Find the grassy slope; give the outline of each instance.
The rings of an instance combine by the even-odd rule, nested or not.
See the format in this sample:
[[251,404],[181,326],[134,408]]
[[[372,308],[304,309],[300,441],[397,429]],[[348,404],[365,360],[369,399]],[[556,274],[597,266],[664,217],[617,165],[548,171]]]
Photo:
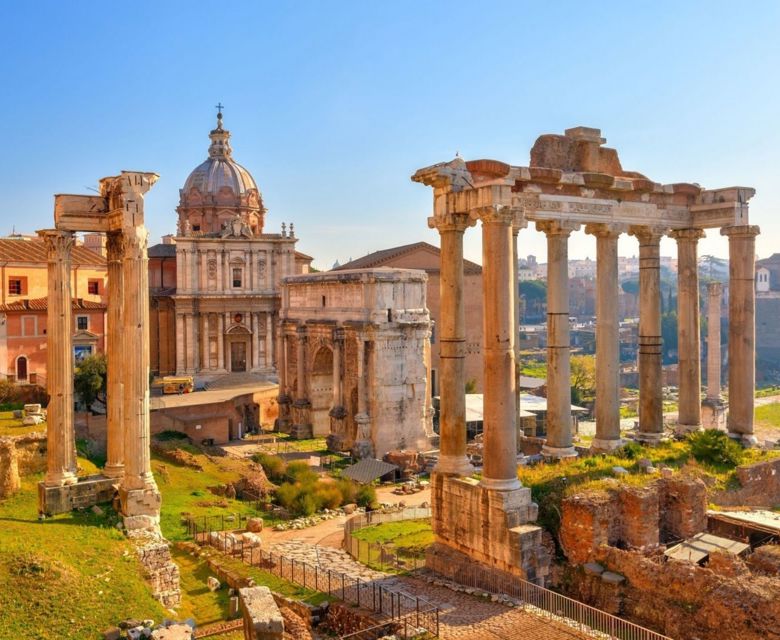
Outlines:
[[771,427],[780,427],[780,403],[769,404],[755,407],[755,421],[762,426]]
[[357,539],[380,544],[391,545],[399,549],[422,550],[434,542],[434,538],[430,520],[408,520],[406,521],[391,522],[365,527],[357,531],[352,535]]
[[[144,583],[140,567],[130,545],[122,533],[112,526],[115,517],[109,508],[102,517],[88,512],[65,514],[41,522],[37,521],[37,478],[25,478],[22,491],[0,503],[0,628],[0,637],[51,640],[99,638],[99,632],[127,617],[162,619],[163,610]],[[79,462],[87,471],[90,466],[86,461]]]

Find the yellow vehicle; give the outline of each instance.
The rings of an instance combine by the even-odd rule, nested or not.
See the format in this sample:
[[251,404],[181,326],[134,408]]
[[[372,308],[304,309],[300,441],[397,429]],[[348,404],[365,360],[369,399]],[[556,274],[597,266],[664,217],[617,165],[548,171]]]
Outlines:
[[170,376],[165,376],[162,379],[163,394],[174,394],[191,393],[194,388],[193,376],[182,376],[178,377]]

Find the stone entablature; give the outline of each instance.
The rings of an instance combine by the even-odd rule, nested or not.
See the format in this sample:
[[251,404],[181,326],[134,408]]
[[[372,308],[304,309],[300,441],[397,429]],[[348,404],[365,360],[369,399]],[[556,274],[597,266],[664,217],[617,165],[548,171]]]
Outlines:
[[303,437],[326,435],[335,449],[380,457],[392,449],[426,449],[432,431],[428,371],[430,324],[425,295],[427,276],[419,270],[376,269],[332,272],[288,277],[283,282],[280,341],[280,409],[279,428]]

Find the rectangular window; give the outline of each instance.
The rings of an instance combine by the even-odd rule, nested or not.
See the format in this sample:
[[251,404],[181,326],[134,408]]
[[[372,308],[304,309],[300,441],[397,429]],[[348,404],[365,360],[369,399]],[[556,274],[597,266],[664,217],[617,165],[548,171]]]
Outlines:
[[232,268],[232,286],[235,288],[240,288],[242,285],[242,268]]
[[88,316],[77,316],[77,330],[84,331],[88,330]]
[[27,295],[27,278],[18,276],[10,276],[8,283],[8,291],[9,295]]
[[100,280],[94,279],[90,279],[88,282],[88,295],[100,295]]

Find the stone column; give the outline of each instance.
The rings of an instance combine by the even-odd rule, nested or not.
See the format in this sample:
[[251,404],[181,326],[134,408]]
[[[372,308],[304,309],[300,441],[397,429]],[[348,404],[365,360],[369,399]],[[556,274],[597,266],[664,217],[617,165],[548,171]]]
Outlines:
[[356,428],[356,438],[351,451],[353,457],[362,458],[372,455],[373,451],[370,429],[370,417],[368,411],[368,386],[367,382],[368,373],[366,366],[366,342],[362,334],[357,335],[357,368],[358,390],[358,411],[355,416]]
[[123,515],[131,517],[144,517],[137,523],[129,524],[127,518],[125,523],[128,528],[147,527],[156,524],[159,516],[160,496],[151,470],[150,457],[149,390],[149,334],[148,330],[149,310],[148,262],[147,252],[148,232],[143,225],[124,230],[125,252],[123,267],[123,311],[124,393],[123,414],[125,438],[125,472],[120,489]]
[[755,237],[761,232],[758,226],[743,225],[721,228],[721,234],[729,237],[729,325],[728,358],[729,363],[728,382],[729,398],[728,431],[732,437],[740,438],[747,445],[756,444],[756,439],[753,433],[753,420],[755,388]]
[[639,430],[636,438],[642,442],[657,443],[662,439],[664,434],[663,411],[662,337],[661,328],[660,248],[660,240],[664,234],[664,230],[648,227],[632,227],[630,231],[639,241],[639,317],[638,358],[640,395],[639,400]]
[[332,411],[342,406],[342,376],[341,372],[342,368],[342,348],[344,337],[344,332],[343,328],[336,328],[333,332],[333,360],[332,377],[333,381],[332,396]]
[[678,302],[677,307],[678,329],[678,359],[679,395],[678,432],[685,433],[701,429],[701,363],[699,305],[699,292],[697,246],[698,240],[704,236],[702,229],[682,229],[673,231],[670,235],[677,240],[678,254]]
[[184,373],[186,368],[186,351],[184,314],[180,313],[176,313],[176,372],[178,376]]
[[224,291],[224,280],[223,271],[224,253],[221,251],[215,251],[216,273],[216,280],[215,287],[216,291]]
[[717,281],[712,281],[707,284],[708,297],[707,311],[708,315],[707,350],[707,377],[706,398],[713,402],[721,401],[721,366],[722,362],[721,351],[721,314],[722,284]]
[[109,232],[107,236],[107,258],[109,294],[107,300],[108,325],[106,335],[107,369],[107,458],[103,472],[105,476],[117,479],[121,478],[124,472],[124,432],[122,412],[123,406],[123,392],[122,375],[124,359],[122,342],[123,326],[122,316],[123,286],[123,268],[124,242],[121,232]]
[[211,368],[210,362],[209,323],[209,313],[200,313],[200,327],[201,349],[201,354],[202,370],[206,371]]
[[273,368],[273,346],[274,342],[273,337],[273,314],[269,312],[265,314],[266,330],[266,337],[264,353],[265,363],[266,368],[270,369]]
[[217,313],[217,369],[221,371],[226,370],[224,352],[224,346],[225,342],[224,337],[225,333],[224,314],[220,313]]
[[520,419],[521,405],[520,370],[520,342],[519,338],[520,320],[520,310],[519,306],[520,302],[518,270],[518,240],[519,232],[523,225],[513,224],[512,231],[512,283],[514,295],[514,327],[513,332],[514,338],[515,372],[515,406],[516,412],[515,423],[519,435],[521,427],[521,417]]
[[578,224],[554,221],[536,222],[536,229],[545,233],[547,237],[548,259],[547,281],[548,285],[547,306],[547,440],[542,451],[544,455],[558,458],[573,457],[577,455],[573,445],[571,403],[570,344],[569,319],[568,260],[568,239],[571,232],[579,228]]
[[466,229],[474,223],[465,212],[428,218],[428,226],[438,230],[441,238],[440,267],[440,314],[438,331],[440,348],[440,415],[439,420],[440,452],[436,472],[456,475],[469,475],[474,471],[466,455],[465,386],[465,357],[466,345],[463,258],[463,235]]
[[517,475],[517,440],[515,395],[514,312],[515,286],[513,282],[512,255],[512,224],[515,217],[507,207],[491,207],[479,209],[478,216],[482,223],[484,335],[484,370],[483,475],[481,483],[484,488],[503,491],[521,488]]
[[52,487],[75,484],[77,477],[73,415],[73,393],[74,355],[72,343],[73,329],[73,317],[70,280],[71,264],[71,252],[74,245],[74,236],[72,232],[53,230],[38,231],[47,249],[48,272],[47,317],[47,388],[49,396],[47,428],[47,472],[44,482],[47,487]]
[[306,382],[307,366],[306,361],[307,331],[305,326],[299,326],[297,329],[297,360],[296,401],[307,400],[307,386]]
[[620,431],[619,396],[620,385],[619,356],[618,263],[617,248],[619,235],[623,229],[617,225],[599,224],[588,224],[585,232],[596,236],[597,240],[596,363],[597,376],[596,397],[596,436],[591,445],[593,451],[610,451],[622,446]]

